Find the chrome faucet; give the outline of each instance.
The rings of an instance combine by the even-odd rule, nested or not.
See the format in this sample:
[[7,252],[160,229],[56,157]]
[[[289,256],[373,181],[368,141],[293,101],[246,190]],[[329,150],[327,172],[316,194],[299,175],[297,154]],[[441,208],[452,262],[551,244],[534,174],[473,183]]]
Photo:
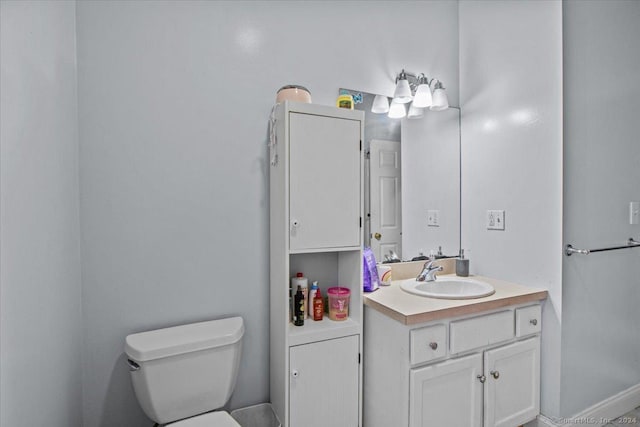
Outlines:
[[424,281],[429,282],[436,280],[436,273],[443,270],[443,266],[433,266],[433,261],[429,261],[424,264],[423,269],[420,274],[416,277],[416,281],[420,281],[420,282]]

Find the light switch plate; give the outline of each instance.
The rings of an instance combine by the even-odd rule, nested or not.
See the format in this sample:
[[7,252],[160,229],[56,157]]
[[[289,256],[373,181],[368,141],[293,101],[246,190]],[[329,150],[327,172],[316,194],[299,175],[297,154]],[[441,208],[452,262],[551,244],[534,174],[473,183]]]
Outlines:
[[427,217],[428,215],[428,221],[427,225],[430,227],[439,227],[440,223],[439,222],[440,211],[438,210],[428,210]]
[[629,220],[631,225],[636,225],[640,224],[640,202],[636,201],[632,201],[631,203],[630,201],[630,208],[629,212],[630,218]]
[[488,210],[486,220],[487,230],[505,230],[505,210]]

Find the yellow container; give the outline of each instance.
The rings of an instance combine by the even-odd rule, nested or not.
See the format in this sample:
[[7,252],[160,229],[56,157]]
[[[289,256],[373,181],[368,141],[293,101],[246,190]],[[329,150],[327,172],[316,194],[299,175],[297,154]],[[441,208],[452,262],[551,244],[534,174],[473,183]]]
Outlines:
[[351,109],[352,111],[354,108],[354,103],[352,95],[346,94],[342,94],[337,98],[336,105],[339,108]]

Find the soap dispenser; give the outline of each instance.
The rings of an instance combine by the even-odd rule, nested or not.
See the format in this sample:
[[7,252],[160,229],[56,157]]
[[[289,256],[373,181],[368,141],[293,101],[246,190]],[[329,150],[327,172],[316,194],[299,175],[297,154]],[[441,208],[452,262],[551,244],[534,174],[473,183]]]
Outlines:
[[459,258],[456,259],[456,275],[462,277],[468,277],[469,275],[469,259],[465,259],[464,254],[464,249],[460,249],[460,254]]

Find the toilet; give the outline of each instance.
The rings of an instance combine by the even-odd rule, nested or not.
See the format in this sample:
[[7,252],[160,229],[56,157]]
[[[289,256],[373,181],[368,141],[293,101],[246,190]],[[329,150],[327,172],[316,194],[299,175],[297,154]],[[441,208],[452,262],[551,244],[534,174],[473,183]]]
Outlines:
[[235,387],[239,364],[244,330],[243,320],[240,316],[179,326],[133,334],[126,337],[125,352],[127,354],[131,377],[137,400],[147,416],[156,423],[173,427],[241,427],[226,411],[216,411],[227,403]]

